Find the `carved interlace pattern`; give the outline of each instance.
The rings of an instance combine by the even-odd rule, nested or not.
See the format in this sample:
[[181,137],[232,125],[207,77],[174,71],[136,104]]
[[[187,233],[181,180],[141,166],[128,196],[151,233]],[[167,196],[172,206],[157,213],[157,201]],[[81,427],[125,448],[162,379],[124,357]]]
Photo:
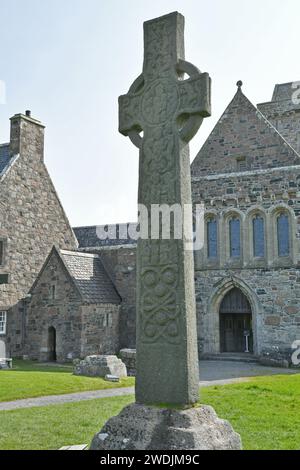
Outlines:
[[[207,77],[196,73],[191,80],[179,81],[176,71],[178,58],[184,59],[182,21],[175,25],[174,16],[145,24],[145,50],[143,74],[135,83],[127,95],[120,97],[120,118],[119,123],[120,131],[126,135],[135,136],[134,142],[140,149],[139,203],[150,208],[151,204],[173,204],[182,202],[180,188],[189,183],[181,180],[188,177],[180,172],[180,161],[185,151],[180,140],[181,132],[177,118],[184,113],[186,119],[190,114],[195,120],[195,114],[200,113],[207,108]],[[138,271],[137,275],[140,280],[138,291],[139,341],[153,343],[161,341],[173,344],[180,342],[184,329],[180,328],[183,279],[182,247],[179,240],[138,240]],[[142,140],[136,139],[137,135],[142,129],[144,133]],[[182,72],[186,63],[182,60],[180,64]],[[188,133],[185,142],[191,138]]]

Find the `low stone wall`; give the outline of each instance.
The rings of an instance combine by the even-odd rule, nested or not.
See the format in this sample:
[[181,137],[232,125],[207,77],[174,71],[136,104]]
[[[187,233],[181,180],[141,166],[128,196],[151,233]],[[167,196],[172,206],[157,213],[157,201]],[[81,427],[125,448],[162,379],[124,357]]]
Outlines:
[[136,350],[134,349],[121,349],[119,353],[121,359],[124,363],[126,365],[127,371],[128,376],[135,376],[136,374]]

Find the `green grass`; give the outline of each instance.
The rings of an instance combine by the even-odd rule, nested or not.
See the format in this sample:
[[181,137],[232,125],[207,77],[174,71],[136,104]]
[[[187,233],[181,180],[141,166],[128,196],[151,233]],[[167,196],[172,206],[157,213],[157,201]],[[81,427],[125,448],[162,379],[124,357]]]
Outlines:
[[300,375],[257,377],[248,382],[237,384],[203,389],[201,393],[201,401],[214,407],[219,416],[229,420],[237,432],[241,434],[244,449],[253,450],[294,450],[300,448]]
[[104,424],[110,417],[119,413],[123,407],[133,401],[133,397],[115,397],[107,399],[107,398],[68,404],[8,411],[0,411],[0,450],[39,450],[58,449],[62,446],[76,444],[90,444],[94,434],[101,429]]
[[[219,417],[229,419],[235,430],[241,434],[244,449],[253,450],[258,449],[291,450],[300,448],[300,375],[257,377],[250,381],[237,384],[205,388],[201,389],[201,403],[209,404],[214,407]],[[133,401],[133,396],[93,400],[70,404],[0,412],[0,449],[55,449],[65,445],[89,443],[93,436],[110,416],[118,414],[123,407]]]
[[95,378],[76,376],[72,375],[73,367],[69,365],[58,365],[50,366],[28,361],[23,361],[13,360],[14,369],[0,372],[0,402],[9,401],[26,398],[30,398],[42,396],[64,394],[77,392],[99,390],[111,388],[128,387],[134,385],[134,378],[130,377],[121,379],[120,382],[115,383],[106,381],[100,378]]

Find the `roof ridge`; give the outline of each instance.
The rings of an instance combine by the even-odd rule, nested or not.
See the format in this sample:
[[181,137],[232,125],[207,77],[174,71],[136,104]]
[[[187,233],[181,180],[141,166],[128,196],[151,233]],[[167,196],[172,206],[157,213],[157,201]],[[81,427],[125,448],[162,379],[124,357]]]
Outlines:
[[72,250],[65,250],[61,249],[60,252],[61,254],[66,255],[75,256],[79,256],[89,258],[99,258],[99,255],[94,253],[89,253],[80,251]]

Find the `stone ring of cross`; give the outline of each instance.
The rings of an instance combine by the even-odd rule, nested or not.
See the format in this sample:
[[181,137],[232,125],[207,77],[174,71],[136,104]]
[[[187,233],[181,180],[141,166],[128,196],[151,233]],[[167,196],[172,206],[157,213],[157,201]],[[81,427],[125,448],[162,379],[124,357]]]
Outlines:
[[[177,117],[178,130],[180,139],[187,143],[193,138],[199,129],[205,116],[202,116],[198,113],[184,113]],[[175,68],[179,81],[192,82],[197,79],[202,75],[208,75],[206,74],[201,74],[198,68],[189,62],[180,59]],[[127,134],[133,144],[140,149],[142,145],[143,138],[140,134],[142,130],[131,129]],[[141,92],[144,86],[144,77],[142,73],[133,83],[129,89],[128,94],[135,94]],[[185,73],[190,77],[183,81],[183,76]]]

